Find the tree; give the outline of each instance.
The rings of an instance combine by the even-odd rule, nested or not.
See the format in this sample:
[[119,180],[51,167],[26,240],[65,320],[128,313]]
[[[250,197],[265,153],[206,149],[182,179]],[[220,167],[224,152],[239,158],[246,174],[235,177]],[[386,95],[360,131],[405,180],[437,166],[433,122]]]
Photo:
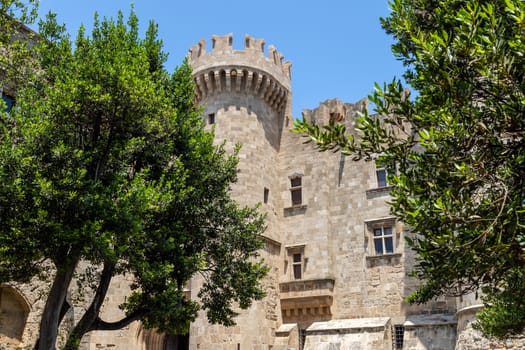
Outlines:
[[[211,322],[232,326],[235,306],[247,308],[253,300],[262,298],[263,292],[260,282],[267,269],[257,257],[262,244],[260,236],[264,229],[264,219],[255,208],[241,208],[230,197],[230,184],[236,180],[237,154],[227,156],[222,146],[214,146],[212,133],[205,131],[199,108],[194,103],[194,87],[189,66],[186,61],[170,75],[163,67],[165,58],[155,24],[151,22],[144,38],[140,38],[138,20],[132,11],[126,23],[121,12],[116,20],[104,18],[101,22],[96,15],[91,38],[81,28],[74,45],[51,13],[40,27],[41,39],[33,49],[41,68],[28,80],[17,86],[17,106],[9,113],[3,113],[0,139],[0,281],[28,281],[52,268],[52,281],[41,321],[38,350],[55,349],[58,328],[69,305],[65,297],[75,274],[80,274],[78,279],[95,283],[94,296],[84,314],[68,335],[66,349],[77,349],[82,336],[88,331],[120,329],[135,320],[141,320],[145,327],[176,334],[187,332],[199,309],[205,309]],[[106,322],[98,316],[111,280],[116,274],[133,274],[132,293],[122,306],[127,316],[118,322]],[[200,293],[201,303],[184,298],[184,288],[189,280],[199,272],[206,278]],[[99,273],[94,277],[78,268],[81,260],[99,268]]]
[[433,1],[418,0],[392,0],[390,17],[381,20],[384,29],[394,37],[393,54],[406,65],[405,79],[417,93],[413,99],[400,81],[395,79],[382,87],[377,86],[371,98],[379,115],[369,115],[366,110],[358,118],[359,137],[347,135],[344,126],[333,123],[323,128],[300,121],[296,122],[296,131],[303,133],[322,150],[340,150],[356,159],[377,160],[388,168],[393,214],[408,225],[415,234],[407,242],[419,255],[413,274],[425,282],[407,298],[409,302],[422,303],[440,295],[462,295],[481,290],[485,308],[478,314],[479,326],[487,335],[502,336],[523,331],[525,324],[525,138],[525,79],[525,2],[516,0],[478,1],[462,0]]

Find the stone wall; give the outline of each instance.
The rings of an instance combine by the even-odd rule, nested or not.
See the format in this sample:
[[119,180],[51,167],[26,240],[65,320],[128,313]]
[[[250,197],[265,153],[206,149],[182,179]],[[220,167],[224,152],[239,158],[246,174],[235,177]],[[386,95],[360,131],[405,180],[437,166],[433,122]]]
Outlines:
[[305,349],[332,350],[359,350],[364,349],[387,350],[391,349],[390,343],[391,333],[390,326],[388,318],[365,318],[367,319],[349,320],[337,320],[326,322],[320,322],[312,324],[306,331]]
[[[94,350],[109,349],[113,350],[128,349],[139,349],[143,346],[144,340],[142,336],[142,328],[139,322],[135,322],[128,326],[116,331],[95,331],[87,333],[82,339],[81,350]],[[125,276],[115,276],[112,280],[100,314],[101,319],[110,322],[115,322],[125,317],[123,310],[119,309],[119,305],[125,302],[127,296],[131,294],[130,285],[133,279],[129,274]],[[76,315],[77,319],[81,317],[81,311]],[[161,349],[153,347],[152,349]]]
[[485,337],[477,330],[472,327],[476,320],[475,314],[481,307],[475,295],[469,295],[458,302],[464,307],[458,310],[459,319],[458,328],[458,333],[455,350],[500,350],[521,349],[525,349],[525,335],[510,336],[506,339],[492,339]]
[[[410,267],[406,261],[414,261],[405,244],[404,237],[409,232],[391,216],[386,203],[389,199],[389,187],[378,187],[374,162],[355,162],[339,153],[319,153],[309,144],[304,144],[300,135],[285,132],[279,160],[281,167],[281,199],[285,203],[290,201],[288,176],[294,173],[303,173],[303,186],[304,208],[288,210],[284,207],[282,240],[284,245],[305,244],[304,252],[306,259],[304,279],[331,278],[335,281],[331,311],[334,318],[378,317],[386,315],[393,316],[406,315],[408,308],[403,300],[418,282],[407,278]],[[355,115],[367,105],[363,100],[355,104],[344,104],[336,100],[330,100],[321,104],[319,108],[303,112],[306,119],[319,124],[326,123],[343,109],[342,120],[350,131],[355,127]],[[390,225],[393,229],[393,251],[383,255],[375,254],[371,229],[376,226]],[[435,302],[410,311],[415,312],[436,312]],[[454,299],[438,311],[442,312],[454,312]],[[285,281],[290,278],[284,270],[281,280]]]
[[[42,280],[35,278],[29,284],[9,283],[0,285],[0,350],[9,349],[26,350],[33,349],[34,343],[39,334],[40,318],[45,305],[47,294],[49,290],[49,278],[52,274],[51,272],[49,277],[44,276]],[[57,342],[59,344],[63,344],[66,334],[72,323],[73,311],[72,308],[65,316],[59,331]],[[69,300],[76,293],[73,288],[68,296]]]

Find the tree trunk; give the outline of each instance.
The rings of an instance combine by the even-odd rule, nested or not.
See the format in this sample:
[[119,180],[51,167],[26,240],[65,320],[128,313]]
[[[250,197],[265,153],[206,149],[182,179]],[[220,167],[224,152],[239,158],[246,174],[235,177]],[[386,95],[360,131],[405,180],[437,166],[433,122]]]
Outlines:
[[[60,325],[67,312],[71,307],[71,306],[68,302],[64,300],[64,302],[62,305],[62,306],[59,318],[58,325]],[[33,350],[38,350],[39,346],[40,339],[38,337],[33,348]]]
[[115,265],[113,263],[105,262],[98,286],[94,297],[89,307],[80,320],[69,335],[64,350],[75,350],[79,348],[81,337],[91,330],[94,323],[98,318],[99,312],[108,290],[113,274]]
[[40,335],[38,345],[38,350],[55,350],[61,311],[66,297],[68,288],[72,279],[78,261],[75,259],[64,266],[58,268],[49,294],[44,309],[40,326]]
[[106,322],[100,319],[99,314],[110,284],[114,272],[115,266],[113,263],[105,262],[98,286],[94,297],[89,307],[80,320],[69,335],[65,346],[63,350],[76,350],[79,348],[81,339],[86,333],[96,330],[103,330],[108,331],[121,329],[127,326],[134,321],[141,319],[141,318],[148,313],[144,310],[138,310],[118,321],[114,322]]

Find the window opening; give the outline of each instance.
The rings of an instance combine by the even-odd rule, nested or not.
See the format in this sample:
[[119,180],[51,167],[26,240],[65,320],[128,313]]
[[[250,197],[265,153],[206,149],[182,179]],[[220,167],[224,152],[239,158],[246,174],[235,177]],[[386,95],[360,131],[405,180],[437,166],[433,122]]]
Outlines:
[[402,325],[394,325],[394,343],[395,349],[402,349],[403,347],[404,339],[404,335],[405,327]]
[[263,200],[265,204],[267,204],[269,199],[269,190],[268,188],[264,188]]
[[11,96],[4,93],[2,93],[2,98],[4,101],[6,105],[5,112],[10,112],[12,109],[15,103],[15,101],[14,97]]
[[189,334],[183,335],[168,334],[165,338],[163,350],[188,350],[189,348]]
[[394,253],[394,246],[393,229],[390,225],[386,227],[382,226],[381,227],[377,227],[373,229],[373,238],[375,250],[376,255],[390,254]]
[[290,188],[292,204],[294,206],[298,206],[302,204],[302,178],[300,177],[293,177],[295,178],[291,178],[291,188]]
[[300,253],[295,253],[294,255],[293,253],[292,266],[294,279],[298,280],[302,278],[302,254]]
[[302,350],[304,349],[306,337],[306,330],[304,329],[299,329],[299,349]]
[[336,122],[340,122],[344,121],[344,115],[338,112],[333,112],[331,113],[330,114],[330,119],[335,121]]
[[388,180],[387,182],[388,174],[386,168],[383,166],[378,166],[376,163],[376,171],[377,185],[379,188],[388,186]]
[[215,115],[216,114],[212,113],[208,115],[208,124],[215,124]]

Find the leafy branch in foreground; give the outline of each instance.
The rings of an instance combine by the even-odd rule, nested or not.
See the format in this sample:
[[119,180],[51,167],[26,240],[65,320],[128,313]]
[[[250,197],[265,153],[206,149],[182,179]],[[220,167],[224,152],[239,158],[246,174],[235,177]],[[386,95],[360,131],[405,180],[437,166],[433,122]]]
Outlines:
[[479,1],[458,0],[431,2],[419,0],[393,0],[391,16],[381,21],[385,30],[395,38],[393,54],[406,65],[405,80],[418,92],[412,100],[399,80],[377,87],[370,99],[376,106],[377,115],[370,115],[365,110],[358,118],[357,134],[333,123],[325,127],[310,125],[303,120],[295,123],[296,132],[303,133],[322,150],[339,150],[355,159],[376,159],[389,170],[392,213],[411,228],[413,235],[407,238],[408,243],[417,253],[417,262],[413,274],[424,283],[408,297],[409,302],[422,303],[442,294],[459,296],[480,290],[486,307],[478,316],[478,325],[487,335],[502,336],[522,332],[525,325],[525,315],[523,306],[525,262],[525,99],[525,3],[517,0]]

